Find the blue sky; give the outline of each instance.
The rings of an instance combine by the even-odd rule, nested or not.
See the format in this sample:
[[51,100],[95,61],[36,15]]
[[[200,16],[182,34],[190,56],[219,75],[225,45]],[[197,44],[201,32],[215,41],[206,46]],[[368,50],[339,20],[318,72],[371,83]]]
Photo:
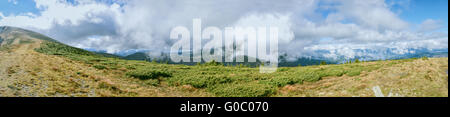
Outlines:
[[0,3],[0,10],[4,15],[19,14],[28,12],[37,13],[38,13],[38,9],[35,7],[36,5],[34,1],[30,0],[17,0],[17,4],[15,4],[7,0],[1,0]]
[[445,26],[445,29],[448,30],[448,0],[412,0],[409,6],[400,14],[401,18],[411,23],[418,24],[427,19],[437,19],[442,20]]
[[[383,57],[386,50],[395,50],[394,53],[403,54],[415,53],[414,49],[441,50],[448,50],[448,0],[284,0],[280,1],[274,0],[97,0],[93,1],[87,0],[0,0],[0,26],[5,25],[24,28],[44,34],[64,43],[81,48],[86,48],[98,50],[104,50],[111,54],[129,50],[139,49],[156,51],[156,56],[160,52],[169,51],[173,41],[168,39],[171,29],[176,26],[192,26],[193,18],[201,18],[204,26],[217,26],[221,28],[237,26],[277,26],[280,30],[280,51],[285,52],[293,56],[318,56],[334,58],[338,57],[353,58],[357,56],[366,56]],[[375,51],[382,54],[370,54],[357,51],[361,49]],[[330,51],[327,55],[315,55],[315,51]]]
[[[422,23],[425,19],[437,19],[441,20],[445,25],[445,29],[448,30],[448,0],[387,0],[386,3],[395,2],[409,2],[404,4],[397,4],[392,6],[391,9],[395,11],[396,10],[401,10],[399,16],[410,23],[418,24]],[[40,14],[39,9],[35,8],[36,4],[33,0],[16,0],[18,4],[12,4],[14,3],[7,0],[0,0],[0,11],[6,16],[13,14],[21,14],[30,12],[36,14]],[[113,1],[105,0],[109,3],[113,3]],[[74,0],[66,0],[72,2]]]
[[405,19],[411,22],[418,23],[419,23],[424,20],[429,18],[434,19],[441,19],[447,23],[448,23],[448,0],[412,0],[410,6],[406,9],[404,11],[400,16]]

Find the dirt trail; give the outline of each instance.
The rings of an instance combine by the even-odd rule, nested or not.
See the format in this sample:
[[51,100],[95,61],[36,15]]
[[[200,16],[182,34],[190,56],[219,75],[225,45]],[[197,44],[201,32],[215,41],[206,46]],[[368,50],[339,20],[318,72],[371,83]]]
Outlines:
[[24,66],[27,64],[23,62],[28,58],[30,54],[28,53],[34,52],[33,48],[38,48],[40,44],[40,40],[35,40],[34,39],[35,43],[25,44],[16,44],[12,45],[11,49],[10,49],[6,51],[0,51],[0,96],[4,96],[1,94],[11,94],[11,93],[14,88],[11,87],[16,79],[10,76],[13,74],[19,72],[24,72],[20,70],[25,70]]
[[[68,76],[66,71],[72,67],[64,67],[62,66],[84,67],[88,68],[88,67],[72,63],[63,58],[54,56],[50,56],[39,53],[33,50],[36,48],[39,48],[42,41],[40,40],[33,40],[33,43],[21,44],[12,44],[9,50],[0,51],[0,97],[4,96],[9,97],[37,97],[48,96],[55,97],[65,97],[70,95],[58,93],[59,92],[65,92],[65,88],[71,86],[70,83],[75,82],[71,80],[76,80],[80,82],[81,86],[84,86],[85,82],[90,82],[85,79],[77,79],[67,78]],[[85,95],[95,96],[94,92],[90,91],[85,91]],[[93,84],[91,83],[85,83],[88,84]],[[54,91],[59,90],[61,91]]]

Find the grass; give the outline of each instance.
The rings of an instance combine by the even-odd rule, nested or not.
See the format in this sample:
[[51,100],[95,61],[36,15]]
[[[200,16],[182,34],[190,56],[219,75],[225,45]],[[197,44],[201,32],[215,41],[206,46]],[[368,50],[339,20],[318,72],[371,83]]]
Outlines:
[[19,42],[19,44],[28,44],[33,43],[35,42],[31,40],[27,40],[21,39]]
[[267,85],[255,83],[247,83],[245,84],[222,84],[218,85],[211,89],[210,88],[210,92],[214,93],[216,96],[223,97],[264,97],[269,96],[276,92],[276,90],[277,88],[270,85]]
[[38,52],[53,55],[62,55],[67,57],[80,56],[95,56],[93,53],[86,51],[82,49],[72,47],[62,44],[55,42],[47,42],[43,43],[43,44],[41,48],[34,49]]
[[[275,94],[277,88],[288,85],[301,84],[305,82],[312,82],[319,81],[322,77],[341,76],[345,75],[352,76],[357,76],[363,71],[369,69],[376,69],[380,67],[376,65],[364,66],[355,64],[335,65],[328,65],[301,67],[285,68],[279,68],[278,72],[270,74],[265,74],[259,73],[259,69],[255,68],[243,67],[224,66],[221,64],[213,61],[205,64],[193,66],[158,64],[140,61],[131,61],[104,57],[79,49],[59,44],[60,43],[46,42],[39,48],[35,50],[46,54],[64,56],[74,60],[85,62],[86,64],[90,64],[95,68],[101,70],[107,69],[112,67],[125,69],[118,74],[125,74],[126,77],[139,79],[146,84],[156,86],[161,82],[165,82],[171,86],[181,86],[188,85],[198,89],[203,89],[218,96],[245,97],[252,97],[269,96]],[[159,79],[164,77],[166,79]]]
[[[346,97],[351,97],[355,96],[362,97],[370,97],[374,95],[372,88],[376,86],[379,86],[385,96],[389,95],[399,97],[448,97],[448,76],[446,72],[448,69],[448,58],[431,58],[429,59],[405,59],[401,60],[379,61],[363,63],[359,63],[359,65],[372,64],[381,64],[380,68],[367,71],[365,69],[357,75],[346,75],[339,77],[328,77],[313,83],[309,83],[290,85],[283,87],[275,96],[311,97],[327,97],[331,96]],[[361,70],[354,70],[356,71],[362,71]]]
[[0,46],[0,51],[7,51],[11,49],[9,46]]
[[97,69],[102,70],[106,69],[108,68],[102,65],[94,65],[93,67]]
[[[101,71],[92,72],[82,71],[74,74],[80,77],[84,77],[95,80],[95,85],[102,90],[95,92],[98,96],[135,96],[150,95],[154,96],[162,95],[163,91],[172,95],[187,95],[208,96],[231,97],[263,97],[284,95],[283,90],[292,86],[302,86],[317,82],[328,81],[322,79],[346,77],[350,77],[360,82],[367,81],[362,77],[366,77],[367,73],[379,70],[385,68],[425,59],[412,59],[388,61],[382,61],[353,63],[337,65],[324,65],[293,67],[281,67],[275,73],[267,74],[260,73],[258,68],[226,66],[213,61],[208,63],[192,66],[181,65],[161,64],[150,62],[129,60],[125,60],[112,57],[108,57],[58,43],[54,42],[46,42],[34,50],[51,56],[61,56],[75,62],[83,63],[83,65]],[[73,92],[71,88],[58,88],[55,94]],[[74,81],[76,83],[62,83],[61,86],[65,86],[82,87],[80,82]],[[60,72],[64,72],[64,69],[76,69],[69,67],[62,67]],[[332,86],[323,86],[324,89]],[[301,94],[308,92],[303,90]],[[56,74],[54,76],[64,76]],[[289,93],[294,95],[295,93]]]
[[225,76],[206,75],[198,75],[191,77],[177,77],[169,79],[169,83],[176,86],[177,85],[190,85],[196,88],[213,88],[215,85],[229,83],[234,81],[236,80]]

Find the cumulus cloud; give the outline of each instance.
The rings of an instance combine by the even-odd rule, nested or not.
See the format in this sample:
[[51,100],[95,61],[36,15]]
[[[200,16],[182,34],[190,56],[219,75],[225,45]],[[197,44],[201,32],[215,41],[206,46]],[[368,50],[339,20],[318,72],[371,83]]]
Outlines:
[[[357,0],[287,0],[283,1],[263,0],[169,0],[75,0],[71,3],[64,0],[34,0],[40,13],[35,15],[31,13],[5,16],[0,12],[0,25],[16,26],[34,30],[45,34],[70,45],[83,48],[93,48],[99,50],[106,50],[111,53],[133,49],[141,49],[150,50],[151,55],[158,56],[160,52],[169,51],[173,41],[169,39],[169,31],[176,26],[184,26],[192,28],[192,19],[197,18],[202,19],[202,27],[215,26],[221,28],[239,26],[275,26],[280,28],[280,52],[286,53],[291,57],[318,56],[333,58],[341,56],[348,58],[353,58],[364,54],[360,49],[382,51],[392,47],[393,52],[400,54],[411,53],[410,48],[427,48],[442,49],[447,47],[448,34],[426,33],[440,28],[442,24],[437,20],[428,20],[421,24],[418,32],[409,30],[411,24],[401,19],[390,7],[395,3],[387,3],[383,0],[371,0],[367,1]],[[319,55],[315,52],[319,50],[326,50],[330,53]],[[317,11],[328,11],[326,14]],[[369,55],[373,56],[384,56],[382,55]]]
[[[368,1],[354,0],[332,0],[328,1],[332,4],[338,4],[330,7],[338,11],[336,13],[329,15],[334,17],[338,16],[345,17],[356,22],[357,23],[368,28],[371,28],[381,30],[388,29],[397,30],[401,30],[407,28],[409,24],[398,17],[395,13],[391,11],[388,6],[384,0],[372,0]],[[333,17],[328,17],[331,18]]]
[[425,20],[421,25],[420,23],[418,31],[421,32],[425,32],[434,31],[443,27],[443,25],[442,21],[438,20],[429,19]]

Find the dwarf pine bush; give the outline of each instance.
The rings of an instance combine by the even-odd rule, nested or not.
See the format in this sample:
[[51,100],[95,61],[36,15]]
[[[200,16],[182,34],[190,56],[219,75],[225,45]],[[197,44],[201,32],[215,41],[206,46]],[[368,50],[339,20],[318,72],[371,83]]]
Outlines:
[[170,84],[185,85],[190,85],[196,88],[207,88],[215,85],[227,83],[233,82],[234,80],[228,77],[221,76],[207,75],[199,75],[195,76],[190,76],[173,78],[168,81],[172,83]]
[[251,83],[247,83],[245,84],[222,84],[218,85],[215,87],[210,89],[210,92],[214,93],[216,96],[223,97],[264,97],[269,96],[274,93],[275,93],[277,88],[273,86],[265,84]]
[[141,80],[156,79],[160,77],[171,77],[172,75],[171,73],[163,71],[146,70],[132,70],[134,71],[130,71],[125,74],[129,77],[131,77],[141,79]]

